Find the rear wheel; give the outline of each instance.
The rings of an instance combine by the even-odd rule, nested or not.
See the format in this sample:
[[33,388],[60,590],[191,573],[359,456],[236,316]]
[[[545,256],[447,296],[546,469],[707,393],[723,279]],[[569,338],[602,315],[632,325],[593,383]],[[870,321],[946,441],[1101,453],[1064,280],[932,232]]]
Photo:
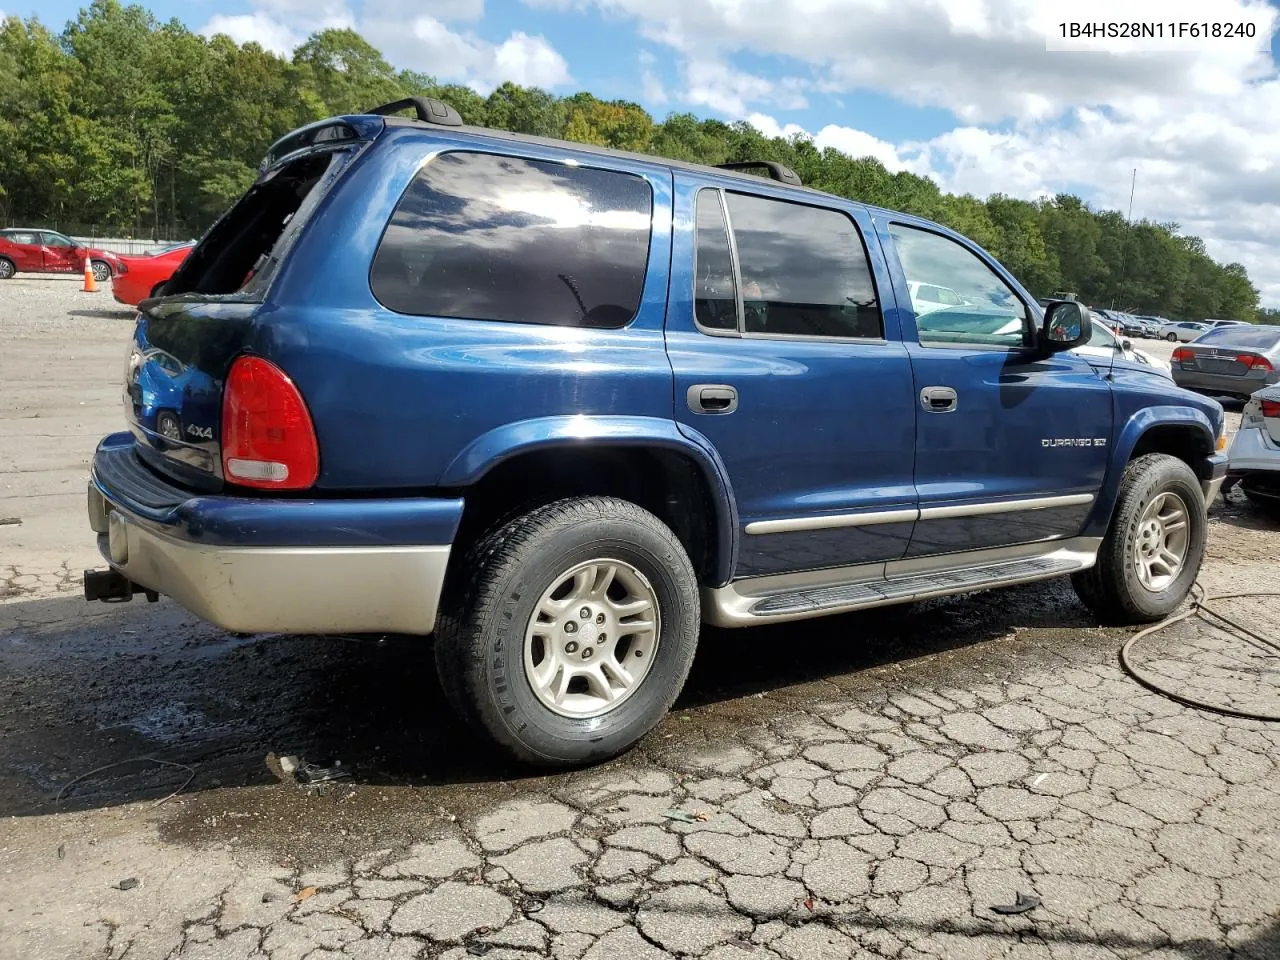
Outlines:
[[105,261],[97,260],[91,261],[91,268],[94,279],[100,283],[108,281],[111,277],[111,270],[109,265]]
[[1165,454],[1148,454],[1127,464],[1110,528],[1101,545],[1095,566],[1072,577],[1073,585],[1082,601],[1104,622],[1129,624],[1159,621],[1180,606],[1198,575],[1203,558],[1207,526],[1203,495],[1198,479],[1183,461]]
[[0,280],[6,280],[12,278],[17,271],[13,262],[6,258],[0,257]]
[[679,540],[658,518],[634,504],[613,498],[595,497],[561,501],[537,508],[498,527],[469,549],[446,593],[437,632],[436,658],[442,686],[455,708],[517,760],[547,767],[563,767],[607,759],[629,748],[657,724],[680,693],[692,661],[700,624],[698,588],[693,568]]

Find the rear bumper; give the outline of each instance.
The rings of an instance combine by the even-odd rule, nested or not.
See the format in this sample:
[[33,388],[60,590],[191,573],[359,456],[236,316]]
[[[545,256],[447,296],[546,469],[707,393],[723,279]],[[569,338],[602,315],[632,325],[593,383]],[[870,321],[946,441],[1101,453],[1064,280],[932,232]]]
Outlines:
[[1261,426],[1245,423],[1234,435],[1229,452],[1229,471],[1233,476],[1251,472],[1275,472],[1280,475],[1280,445],[1275,444]]
[[1180,387],[1197,391],[1244,397],[1280,379],[1280,372],[1274,371],[1265,377],[1245,377],[1207,373],[1199,371],[1183,369],[1179,366],[1172,366],[1173,381]]
[[222,496],[196,496],[171,485],[135,460],[129,436],[115,434],[98,447],[88,494],[88,517],[109,566],[134,583],[169,597],[209,622],[232,632],[310,634],[394,632],[425,635],[433,631],[454,535],[461,513],[461,500],[406,499],[310,501]]

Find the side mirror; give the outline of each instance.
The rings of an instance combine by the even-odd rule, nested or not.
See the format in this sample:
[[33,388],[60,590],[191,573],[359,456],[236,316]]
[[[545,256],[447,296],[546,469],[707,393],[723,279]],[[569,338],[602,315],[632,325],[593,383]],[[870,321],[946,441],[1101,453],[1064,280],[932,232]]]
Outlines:
[[1057,352],[1081,346],[1089,341],[1091,334],[1091,314],[1084,305],[1076,301],[1054,301],[1045,311],[1041,334],[1041,346],[1048,352]]
[[1132,351],[1132,341],[1126,338],[1122,340],[1120,344],[1122,349],[1127,352]]

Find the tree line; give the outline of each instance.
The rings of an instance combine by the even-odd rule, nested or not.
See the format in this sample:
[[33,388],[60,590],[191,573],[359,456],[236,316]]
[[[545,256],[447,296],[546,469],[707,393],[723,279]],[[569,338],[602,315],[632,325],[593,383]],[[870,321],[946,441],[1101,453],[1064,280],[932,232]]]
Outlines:
[[802,137],[769,138],[745,122],[729,123],[678,112],[658,122],[634,102],[600,100],[585,92],[565,97],[507,82],[485,97],[464,86],[437,83],[430,75],[395,69],[355,31],[329,29],[313,35],[288,58],[222,35],[206,39],[175,20],[161,23],[144,7],[96,0],[56,34],[37,21],[9,17],[0,27],[0,222],[33,226],[79,223],[149,237],[197,236],[250,185],[267,146],[303,123],[413,95],[435,96],[453,105],[468,123],[712,164],[749,160],[776,160],[794,168],[807,185],[853,199],[927,217],[961,231],[993,253],[1038,297],[1069,291],[1088,304],[1180,319],[1224,318],[1280,322],[1280,312],[1258,310],[1258,294],[1241,263],[1215,263],[1198,237],[1183,235],[1175,223],[1129,222],[1118,211],[1094,209],[1068,193],[1033,202],[996,194],[986,199],[944,193],[933,180],[904,171],[890,172],[877,159],[852,157]]

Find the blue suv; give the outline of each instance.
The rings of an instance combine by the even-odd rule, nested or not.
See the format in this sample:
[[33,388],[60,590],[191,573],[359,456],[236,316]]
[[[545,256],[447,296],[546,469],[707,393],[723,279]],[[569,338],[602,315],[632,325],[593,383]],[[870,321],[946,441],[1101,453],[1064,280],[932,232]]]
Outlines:
[[[703,622],[730,628],[790,621],[1070,574],[1082,601],[1108,622],[1154,622],[1178,607],[1196,578],[1205,548],[1206,510],[1225,474],[1224,412],[1215,401],[1175,388],[1145,365],[1072,352],[1090,339],[1089,311],[1074,300],[1039,304],[999,263],[969,240],[933,223],[804,188],[793,171],[773,163],[702,166],[465,126],[448,105],[420,98],[309,125],[273,144],[254,185],[205,235],[160,296],[140,304],[124,397],[129,430],[103,439],[94,458],[87,511],[110,569],[85,573],[88,599],[168,596],[215,625],[235,632],[433,634],[441,683],[455,706],[516,758],[546,766],[576,765],[620,753],[654,727],[682,690]],[[135,399],[164,357],[189,372],[167,398],[163,426]]]

